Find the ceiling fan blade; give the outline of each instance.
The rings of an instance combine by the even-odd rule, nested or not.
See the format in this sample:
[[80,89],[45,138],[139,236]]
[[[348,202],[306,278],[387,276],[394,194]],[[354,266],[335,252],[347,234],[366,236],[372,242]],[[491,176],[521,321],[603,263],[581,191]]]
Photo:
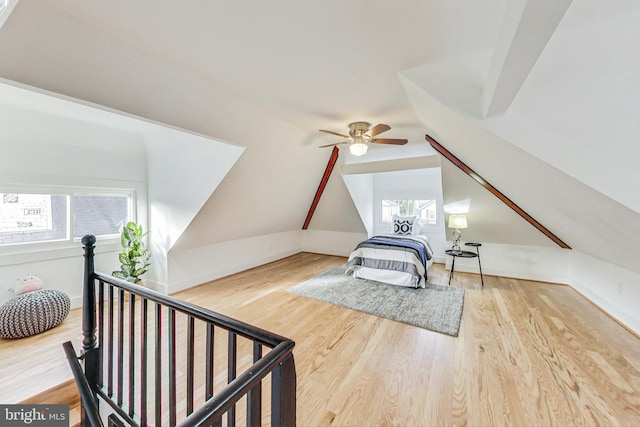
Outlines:
[[326,130],[322,130],[321,128],[320,132],[322,132],[338,136],[346,138],[350,138],[350,136],[346,135],[337,132]]
[[323,148],[328,147],[340,145],[349,143],[349,141],[344,141],[342,142],[331,144],[319,146],[319,148]]
[[369,130],[368,135],[372,137],[373,137],[379,134],[387,131],[391,129],[389,125],[383,124],[378,124]]
[[408,139],[373,139],[369,142],[373,143],[380,144],[383,144],[404,145],[408,143]]

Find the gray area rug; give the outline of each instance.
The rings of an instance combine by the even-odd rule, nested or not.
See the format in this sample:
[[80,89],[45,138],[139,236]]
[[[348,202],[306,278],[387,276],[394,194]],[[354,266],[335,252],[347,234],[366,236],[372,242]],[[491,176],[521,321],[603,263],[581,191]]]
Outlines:
[[289,289],[288,292],[345,307],[457,337],[462,313],[464,298],[464,289],[427,283],[426,288],[415,289],[398,286],[362,279],[358,279],[344,273],[345,268],[335,268]]

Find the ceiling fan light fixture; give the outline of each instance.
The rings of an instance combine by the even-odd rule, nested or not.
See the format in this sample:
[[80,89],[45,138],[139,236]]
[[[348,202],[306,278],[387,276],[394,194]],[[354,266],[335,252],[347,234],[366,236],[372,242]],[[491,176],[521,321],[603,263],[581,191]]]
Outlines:
[[345,144],[349,144],[351,154],[355,156],[361,156],[367,153],[368,149],[368,144],[382,144],[405,145],[409,141],[406,139],[390,138],[372,138],[391,129],[387,124],[379,124],[375,126],[371,127],[369,122],[354,122],[349,124],[349,135],[344,134],[328,130],[319,130],[322,132],[337,136],[344,137],[346,141],[330,144],[320,146],[320,148],[333,147]]
[[368,148],[366,144],[362,142],[354,142],[349,145],[349,149],[351,154],[355,156],[361,156],[367,153]]

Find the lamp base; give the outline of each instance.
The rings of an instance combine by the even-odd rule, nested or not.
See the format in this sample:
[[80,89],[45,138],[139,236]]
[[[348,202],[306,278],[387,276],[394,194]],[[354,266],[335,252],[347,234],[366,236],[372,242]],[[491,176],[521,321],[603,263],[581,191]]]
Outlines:
[[459,230],[460,229],[456,229],[452,232],[453,242],[452,250],[457,252],[460,253],[461,251],[460,245],[461,233]]

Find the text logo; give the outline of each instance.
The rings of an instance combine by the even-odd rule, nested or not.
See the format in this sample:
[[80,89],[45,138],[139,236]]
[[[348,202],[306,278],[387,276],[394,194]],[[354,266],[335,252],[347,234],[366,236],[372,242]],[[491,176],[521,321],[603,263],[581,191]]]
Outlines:
[[69,427],[69,405],[33,405],[15,404],[13,405],[0,405],[0,426],[4,427],[21,426],[44,427]]

